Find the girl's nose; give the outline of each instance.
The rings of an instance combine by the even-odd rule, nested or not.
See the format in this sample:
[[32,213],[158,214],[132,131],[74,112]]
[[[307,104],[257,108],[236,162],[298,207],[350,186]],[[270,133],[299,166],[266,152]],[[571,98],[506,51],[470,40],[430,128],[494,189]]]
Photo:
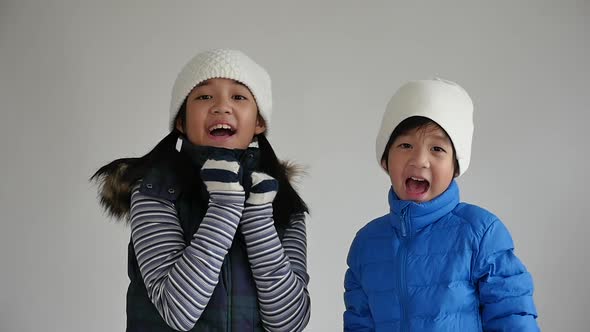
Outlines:
[[214,105],[213,106],[211,110],[214,114],[231,114],[232,110],[232,109],[228,102],[224,101],[220,101]]

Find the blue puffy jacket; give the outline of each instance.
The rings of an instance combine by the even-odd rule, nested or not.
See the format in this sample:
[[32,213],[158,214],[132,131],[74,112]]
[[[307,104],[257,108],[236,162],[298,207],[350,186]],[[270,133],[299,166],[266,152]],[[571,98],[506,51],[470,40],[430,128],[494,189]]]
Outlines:
[[345,277],[345,298],[344,331],[538,331],[537,315],[533,299],[533,285],[531,276],[513,251],[513,242],[507,229],[497,217],[480,207],[459,202],[459,189],[454,180],[443,194],[431,201],[419,204],[400,200],[391,189],[389,195],[390,213],[369,223],[358,232],[351,246],[347,262],[349,267]]

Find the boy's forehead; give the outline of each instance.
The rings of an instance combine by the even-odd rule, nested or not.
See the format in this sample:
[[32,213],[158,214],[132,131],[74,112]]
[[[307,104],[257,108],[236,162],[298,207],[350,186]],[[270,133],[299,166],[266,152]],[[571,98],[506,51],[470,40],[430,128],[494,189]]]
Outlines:
[[404,137],[415,136],[423,138],[429,138],[443,140],[450,140],[444,129],[434,122],[430,122],[418,127],[409,129],[401,133],[400,133],[399,137]]

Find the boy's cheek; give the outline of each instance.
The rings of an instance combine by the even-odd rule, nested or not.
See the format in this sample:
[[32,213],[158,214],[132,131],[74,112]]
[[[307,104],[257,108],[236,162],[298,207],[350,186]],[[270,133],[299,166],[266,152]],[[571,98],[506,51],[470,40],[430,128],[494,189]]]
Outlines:
[[385,153],[384,158],[382,158],[381,163],[382,168],[389,174],[388,165],[389,161],[390,161],[393,144],[388,148],[386,155]]

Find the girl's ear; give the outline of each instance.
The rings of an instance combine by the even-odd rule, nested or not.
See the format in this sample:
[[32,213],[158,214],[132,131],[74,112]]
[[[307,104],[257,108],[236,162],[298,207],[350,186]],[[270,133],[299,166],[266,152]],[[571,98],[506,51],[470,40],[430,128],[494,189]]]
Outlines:
[[263,118],[259,115],[257,115],[256,125],[255,132],[256,135],[263,133],[266,131],[266,124]]
[[184,134],[184,131],[182,123],[181,117],[177,117],[176,121],[176,125],[175,126],[177,130]]

